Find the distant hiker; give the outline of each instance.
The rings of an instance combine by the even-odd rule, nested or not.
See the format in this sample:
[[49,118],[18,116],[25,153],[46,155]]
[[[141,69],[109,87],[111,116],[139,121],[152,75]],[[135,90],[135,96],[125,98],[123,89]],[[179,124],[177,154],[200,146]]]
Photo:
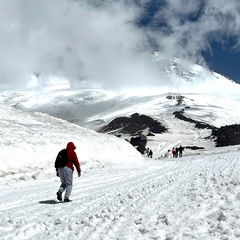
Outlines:
[[171,158],[172,157],[171,152],[169,149],[165,154],[164,157],[167,158]]
[[179,155],[179,148],[176,148],[176,157],[180,156]]
[[181,144],[179,148],[178,147],[179,153],[179,157],[182,157],[182,152],[183,154],[184,146],[183,148]]
[[150,153],[149,147],[148,147],[145,152],[147,155],[148,158],[149,156],[149,151]]
[[177,153],[176,148],[173,148],[172,151],[173,158],[176,158],[177,157]]
[[57,193],[56,192],[58,201],[62,201],[62,195],[65,190],[65,193],[64,202],[69,202],[71,201],[69,198],[71,194],[72,190],[73,182],[73,177],[74,165],[78,173],[78,177],[82,176],[81,175],[81,167],[76,154],[74,150],[76,149],[76,148],[73,142],[69,142],[67,145],[66,152],[67,150],[67,161],[66,166],[60,167],[57,166],[57,160],[56,158],[55,165],[58,177],[60,177],[61,183],[60,187]]
[[153,154],[152,150],[150,149],[149,153],[149,157],[152,158]]

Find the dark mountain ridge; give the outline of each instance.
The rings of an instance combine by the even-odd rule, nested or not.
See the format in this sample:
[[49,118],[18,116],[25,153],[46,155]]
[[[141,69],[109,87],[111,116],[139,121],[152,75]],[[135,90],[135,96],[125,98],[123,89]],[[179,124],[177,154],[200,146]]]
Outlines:
[[[127,134],[134,137],[141,136],[145,134],[147,136],[154,136],[154,134],[161,134],[169,130],[160,122],[147,115],[135,113],[128,117],[124,116],[115,118],[107,124],[99,129],[98,132],[107,133],[115,135],[121,138],[121,134]],[[222,126],[219,128],[204,122],[193,119],[184,115],[185,111],[184,108],[179,111],[173,112],[173,115],[180,120],[194,124],[195,128],[202,129],[211,129],[211,134],[205,138],[208,139],[213,139],[216,147],[228,146],[233,145],[240,145],[240,124],[237,124]],[[178,96],[176,97],[168,95],[166,98],[171,99],[176,99],[177,103],[176,102],[177,107],[183,103],[184,96]],[[140,143],[138,138],[135,142],[133,137],[131,140],[137,146],[136,142]],[[191,107],[184,107],[188,109]],[[199,147],[193,146],[197,149]]]

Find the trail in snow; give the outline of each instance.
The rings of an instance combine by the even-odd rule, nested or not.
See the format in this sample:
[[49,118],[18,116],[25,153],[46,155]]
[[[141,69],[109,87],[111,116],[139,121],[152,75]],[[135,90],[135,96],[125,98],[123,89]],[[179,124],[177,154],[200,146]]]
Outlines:
[[67,203],[58,203],[55,199],[55,193],[59,185],[59,179],[51,173],[43,172],[35,177],[36,181],[30,176],[23,176],[13,179],[1,179],[0,211],[1,209],[0,224],[1,239],[82,239],[86,240],[111,239],[127,240],[133,239],[240,239],[240,172],[239,151],[231,153],[219,154],[204,156],[187,156],[175,161],[165,160],[150,160],[137,164],[107,165],[101,167],[85,170],[82,177],[74,179],[73,202]]

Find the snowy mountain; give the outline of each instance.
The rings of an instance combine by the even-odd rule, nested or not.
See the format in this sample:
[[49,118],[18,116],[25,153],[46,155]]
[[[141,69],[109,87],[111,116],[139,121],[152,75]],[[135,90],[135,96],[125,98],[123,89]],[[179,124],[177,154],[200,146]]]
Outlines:
[[[65,80],[53,79],[47,84],[39,86],[34,78],[34,84],[23,90],[1,90],[0,127],[1,136],[0,145],[1,156],[0,163],[0,184],[1,188],[0,199],[0,231],[2,240],[29,239],[33,240],[58,239],[87,240],[128,240],[132,239],[145,240],[152,239],[161,240],[172,239],[197,240],[240,239],[240,180],[239,176],[240,166],[240,146],[236,145],[216,148],[213,139],[208,138],[212,129],[196,127],[195,123],[176,117],[176,111],[183,117],[218,128],[228,124],[239,124],[238,108],[239,104],[239,85],[219,75],[194,64],[190,65],[177,59],[156,61],[162,80],[168,76],[164,86],[151,86],[119,93],[112,91],[105,91],[100,88],[86,86],[87,83],[77,83],[73,86]],[[127,132],[123,133],[119,127],[114,134],[121,134],[121,138],[108,134],[98,133],[94,130],[107,129],[112,121],[120,117],[127,121],[133,116],[137,117],[144,114],[144,120],[156,124],[158,130],[165,129],[162,133],[149,134],[147,146],[154,150],[153,159],[140,154],[131,144],[124,140],[132,136]],[[73,191],[71,197],[73,201],[69,203],[63,203],[56,200],[56,193],[60,184],[53,165],[57,152],[64,147],[68,141],[73,141],[77,147],[76,151],[82,167],[82,176],[78,179],[74,171]],[[180,144],[200,147],[195,150],[185,149],[182,158],[167,158],[162,156],[167,150]],[[153,128],[148,126],[142,129],[142,133],[147,134],[156,131],[155,124]]]
[[[159,53],[155,53],[152,57],[152,61],[159,74],[159,83],[133,89],[126,89],[125,92],[107,91],[92,85],[87,82],[81,82],[73,84],[63,79],[51,79],[44,86],[37,84],[38,79],[34,79],[36,87],[30,87],[24,90],[12,91],[2,91],[1,96],[1,102],[6,105],[11,106],[26,112],[39,112],[46,113],[52,116],[57,117],[90,129],[99,130],[107,126],[110,122],[119,117],[129,117],[133,114],[137,113],[146,115],[159,122],[169,130],[161,134],[153,134],[156,136],[148,136],[156,157],[162,156],[166,151],[174,146],[181,144],[188,146],[196,146],[200,148],[211,149],[216,145],[213,139],[208,138],[211,134],[211,130],[206,128],[201,129],[196,128],[195,124],[176,118],[176,112],[180,112],[184,117],[196,122],[207,124],[217,128],[228,125],[236,124],[240,124],[240,117],[238,113],[238,108],[240,100],[239,93],[240,85],[216,73],[210,71],[198,65],[174,58],[169,60],[162,58]],[[114,135],[121,135],[121,138],[130,140],[131,134],[119,134],[115,130]],[[150,132],[148,128],[141,132],[146,135]]]

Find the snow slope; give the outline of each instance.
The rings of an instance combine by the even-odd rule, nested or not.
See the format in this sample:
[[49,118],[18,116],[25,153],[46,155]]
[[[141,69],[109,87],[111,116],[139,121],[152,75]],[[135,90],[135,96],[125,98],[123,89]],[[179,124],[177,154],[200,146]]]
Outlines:
[[[106,163],[121,162],[125,159],[130,162],[138,160],[141,161],[142,157],[130,144],[123,140],[112,136],[108,136],[104,134],[100,134],[92,130],[83,128],[77,125],[69,123],[63,120],[51,117],[45,114],[37,113],[25,113],[10,107],[1,105],[0,114],[0,131],[1,137],[0,141],[1,159],[0,176],[8,175],[10,173],[14,173],[19,171],[40,170],[48,167],[52,167],[58,151],[65,147],[68,142],[73,141],[77,147],[77,152],[81,157],[81,161],[85,164],[91,166]],[[122,151],[123,147],[127,151]],[[109,155],[105,154],[109,151]]]
[[69,203],[58,203],[55,198],[55,193],[59,185],[59,179],[51,173],[31,174],[25,174],[10,176],[1,179],[0,208],[1,212],[0,223],[1,239],[51,239],[112,240],[116,239],[121,240],[137,239],[142,240],[155,239],[159,240],[172,239],[206,239],[210,240],[223,239],[240,239],[240,180],[239,173],[240,169],[239,150],[233,150],[226,153],[201,156],[190,156],[175,160],[151,160],[147,159],[143,162],[114,164],[88,169],[83,168],[82,178],[74,178],[74,187],[72,197],[73,201]]

